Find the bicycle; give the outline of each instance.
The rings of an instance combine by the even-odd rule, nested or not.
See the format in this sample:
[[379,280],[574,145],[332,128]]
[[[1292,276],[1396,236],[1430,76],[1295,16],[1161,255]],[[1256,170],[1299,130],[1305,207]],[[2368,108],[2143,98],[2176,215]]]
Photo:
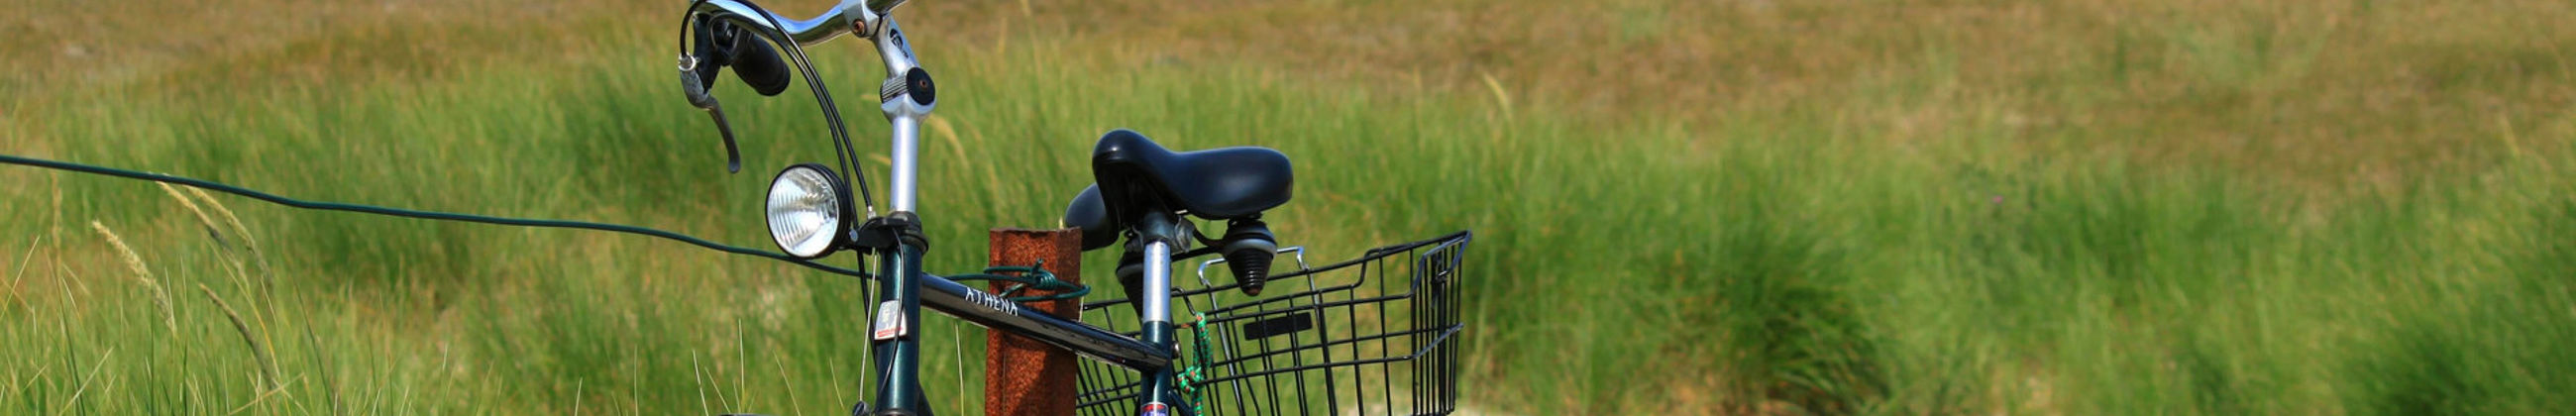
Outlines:
[[[1370,412],[1448,414],[1456,402],[1456,292],[1468,232],[1373,249],[1359,259],[1309,268],[1299,247],[1280,248],[1260,214],[1289,200],[1292,180],[1288,158],[1275,150],[1250,146],[1175,153],[1130,130],[1104,134],[1091,155],[1095,182],[1068,205],[1063,225],[1082,230],[1082,251],[1123,246],[1118,274],[1128,297],[1082,305],[1083,318],[1099,315],[1108,328],[1037,312],[1017,301],[967,287],[957,280],[1004,279],[1031,285],[1050,283],[1048,277],[936,276],[919,270],[928,243],[915,210],[918,125],[937,105],[937,86],[890,13],[904,0],[847,0],[813,19],[786,19],[745,0],[694,0],[684,15],[678,70],[688,102],[710,114],[726,146],[728,172],[740,172],[740,154],[721,106],[709,92],[725,66],[754,91],[766,96],[780,94],[800,74],[823,108],[841,171],[811,162],[789,166],[774,176],[764,211],[775,244],[801,264],[847,250],[877,262],[869,338],[877,371],[874,408],[859,402],[853,414],[929,415],[928,399],[919,382],[919,321],[924,307],[995,330],[1037,339],[1091,359],[1081,371],[1081,413],[1117,414],[1124,403],[1137,415],[1160,416],[1223,412],[1257,414]],[[880,110],[891,125],[890,212],[880,216],[864,180],[847,179],[856,150],[803,46],[824,43],[845,34],[872,41],[889,74],[879,88]],[[1209,255],[1221,256],[1200,264],[1198,288],[1175,290],[1171,263]],[[1304,282],[1298,291],[1220,305],[1219,293],[1235,291],[1254,298],[1271,284]],[[1270,276],[1275,255],[1294,253],[1301,270]],[[1221,285],[1206,279],[1205,269],[1226,263],[1235,280]],[[1192,218],[1225,222],[1227,230],[1214,237],[1198,232]],[[1174,300],[1193,310],[1186,322],[1175,322]],[[1374,377],[1378,388],[1374,400],[1366,387]],[[861,201],[850,201],[854,183]]]

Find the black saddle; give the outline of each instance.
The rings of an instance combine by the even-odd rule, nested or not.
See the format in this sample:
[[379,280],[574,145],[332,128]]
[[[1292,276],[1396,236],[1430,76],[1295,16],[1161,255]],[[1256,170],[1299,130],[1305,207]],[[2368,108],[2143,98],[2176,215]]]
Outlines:
[[1202,218],[1220,220],[1252,218],[1291,199],[1291,164],[1285,155],[1269,148],[1239,147],[1175,153],[1132,131],[1123,129],[1106,133],[1095,147],[1092,163],[1096,184],[1083,190],[1067,208],[1063,225],[1083,229],[1085,251],[1112,245],[1127,227],[1149,211],[1185,212]]

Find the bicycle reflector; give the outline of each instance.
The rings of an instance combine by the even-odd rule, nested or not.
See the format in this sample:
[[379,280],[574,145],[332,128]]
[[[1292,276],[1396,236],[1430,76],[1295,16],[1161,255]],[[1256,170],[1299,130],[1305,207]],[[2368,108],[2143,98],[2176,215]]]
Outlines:
[[789,255],[805,259],[819,258],[840,247],[843,238],[850,230],[853,211],[847,187],[839,175],[818,164],[806,163],[788,167],[777,175],[768,191],[765,214],[770,232],[777,245]]

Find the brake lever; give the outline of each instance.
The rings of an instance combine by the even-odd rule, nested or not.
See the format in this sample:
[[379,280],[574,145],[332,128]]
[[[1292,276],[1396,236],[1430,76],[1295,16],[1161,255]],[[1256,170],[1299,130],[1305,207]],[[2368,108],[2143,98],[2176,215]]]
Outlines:
[[695,57],[681,55],[679,70],[684,91],[688,100],[693,106],[708,111],[718,128],[726,149],[728,160],[727,167],[728,173],[739,173],[741,162],[735,138],[733,133],[719,103],[707,90],[706,86],[700,78],[696,66],[701,63]]
[[736,141],[723,112],[720,107],[712,105],[712,100],[710,106],[706,108],[718,127],[727,152],[727,167],[728,173],[739,173],[741,166],[741,161]]

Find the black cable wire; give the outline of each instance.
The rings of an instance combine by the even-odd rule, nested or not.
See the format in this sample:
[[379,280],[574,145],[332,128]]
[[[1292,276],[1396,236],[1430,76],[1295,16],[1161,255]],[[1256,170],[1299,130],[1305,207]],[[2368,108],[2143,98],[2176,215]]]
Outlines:
[[518,226],[583,229],[641,235],[677,241],[727,253],[762,257],[789,262],[817,270],[865,279],[873,279],[868,273],[809,261],[784,254],[724,244],[673,232],[636,226],[577,221],[512,218],[392,208],[366,205],[305,201],[215,182],[182,177],[73,163],[5,155],[0,155],[0,163],[12,164],[189,186],[242,196],[296,208],[360,213],[415,218]]

